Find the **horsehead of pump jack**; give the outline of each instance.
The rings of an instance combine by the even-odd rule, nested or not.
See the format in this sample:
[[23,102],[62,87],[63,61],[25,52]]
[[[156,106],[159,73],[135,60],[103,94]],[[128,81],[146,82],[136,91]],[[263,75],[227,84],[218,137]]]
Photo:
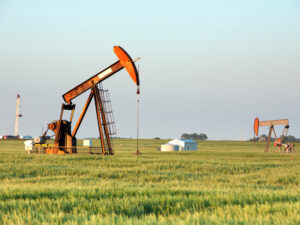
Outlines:
[[[113,155],[114,153],[110,139],[109,124],[106,117],[107,117],[105,110],[104,103],[97,84],[103,81],[122,69],[125,68],[132,79],[137,86],[137,94],[140,95],[140,86],[139,75],[135,65],[135,62],[141,58],[136,58],[132,60],[128,53],[124,49],[119,46],[114,46],[113,50],[119,60],[113,64],[75,87],[67,92],[62,96],[66,104],[62,104],[60,118],[48,124],[48,129],[40,138],[37,144],[42,144],[49,128],[51,130],[55,133],[54,147],[51,149],[47,149],[46,153],[56,154],[73,153],[77,153],[76,134],[88,108],[92,99],[94,98],[100,136],[100,141],[102,150],[102,154],[109,154]],[[89,89],[91,92],[72,132],[71,130],[71,124],[73,117],[75,106],[71,101]],[[64,110],[72,110],[71,116],[69,121],[63,120],[62,118]]]

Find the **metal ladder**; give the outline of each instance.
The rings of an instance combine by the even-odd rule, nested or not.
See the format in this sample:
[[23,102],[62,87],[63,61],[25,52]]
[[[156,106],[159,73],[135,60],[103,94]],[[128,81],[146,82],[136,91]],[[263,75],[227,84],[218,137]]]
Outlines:
[[111,104],[111,100],[109,92],[109,90],[105,90],[104,91],[103,86],[101,82],[98,85],[99,91],[103,104],[103,106],[107,122],[107,123],[109,130],[110,135],[114,135],[117,134],[114,118],[114,117]]
[[[117,133],[115,124],[114,117],[111,104],[111,100],[109,92],[109,90],[104,90],[103,87],[102,83],[100,82],[98,85],[99,94],[102,102],[104,114],[105,114],[106,124],[106,125],[108,128],[110,143],[113,151],[114,147],[111,135],[115,135]],[[104,146],[105,144],[106,153],[108,153],[107,150],[109,147],[107,141],[108,136],[105,140],[104,138]]]

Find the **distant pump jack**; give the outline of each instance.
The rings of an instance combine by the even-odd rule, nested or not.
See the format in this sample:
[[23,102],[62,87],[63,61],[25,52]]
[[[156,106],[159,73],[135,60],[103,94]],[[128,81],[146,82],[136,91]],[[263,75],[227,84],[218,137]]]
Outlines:
[[[258,118],[255,118],[254,125],[254,133],[257,137],[259,133],[259,127],[262,127],[269,126],[269,130],[268,137],[266,141],[265,151],[267,154],[269,146],[269,145],[271,138],[273,132],[275,139],[274,146],[279,148],[280,153],[281,151],[281,147],[283,147],[285,148],[285,152],[289,153],[295,151],[294,145],[285,142],[287,137],[287,133],[289,128],[289,120],[287,119],[275,120],[261,121],[260,122]],[[276,125],[284,125],[282,136],[278,138],[277,137],[274,127]]]

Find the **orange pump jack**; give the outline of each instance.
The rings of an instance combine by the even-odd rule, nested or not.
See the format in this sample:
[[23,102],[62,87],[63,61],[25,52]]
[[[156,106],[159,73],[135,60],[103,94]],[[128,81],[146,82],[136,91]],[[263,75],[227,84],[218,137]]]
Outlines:
[[[45,143],[46,134],[49,129],[53,131],[55,135],[54,146],[53,148],[48,148],[46,153],[53,154],[77,153],[76,135],[79,128],[89,106],[94,97],[96,112],[100,137],[100,141],[103,155],[113,155],[114,151],[112,146],[109,129],[106,116],[106,113],[104,109],[104,103],[100,93],[99,92],[98,84],[122,69],[125,68],[134,82],[137,86],[137,94],[140,94],[140,88],[139,75],[135,65],[135,63],[139,58],[132,60],[125,50],[119,46],[114,46],[113,50],[119,60],[113,64],[67,92],[62,96],[65,102],[62,105],[59,120],[56,120],[48,124],[48,128],[44,134],[34,143],[39,144]],[[72,132],[71,129],[71,123],[72,123],[75,105],[70,101],[89,90],[91,91],[83,109]],[[69,121],[62,119],[63,117],[64,110],[71,110],[71,115]]]
[[[264,150],[267,154],[269,146],[269,145],[271,138],[273,132],[275,139],[274,146],[279,148],[280,153],[281,151],[281,147],[284,147],[285,151],[285,152],[290,153],[295,151],[295,147],[293,144],[287,143],[285,142],[287,135],[287,134],[289,127],[289,120],[287,119],[275,120],[261,121],[257,118],[255,118],[254,125],[254,133],[257,137],[259,132],[259,127],[262,127],[269,126],[269,131],[268,136],[266,142],[265,150]],[[284,125],[283,133],[282,134],[281,138],[277,138],[277,136],[274,127],[276,125]]]

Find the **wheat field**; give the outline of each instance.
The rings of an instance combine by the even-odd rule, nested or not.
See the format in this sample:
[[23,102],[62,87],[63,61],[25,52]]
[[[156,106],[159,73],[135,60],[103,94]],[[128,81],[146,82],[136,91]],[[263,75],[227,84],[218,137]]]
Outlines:
[[[198,151],[162,153],[158,151],[159,146],[168,140],[140,140],[140,149],[143,154],[138,156],[132,154],[136,151],[136,140],[116,139],[114,143],[116,155],[112,156],[90,155],[65,155],[25,154],[23,141],[13,140],[0,140],[0,224],[300,224],[300,154],[290,154],[278,153],[274,147],[268,154],[263,152],[264,143],[217,141],[210,141],[198,142]],[[99,141],[93,139],[94,145],[99,145]]]

